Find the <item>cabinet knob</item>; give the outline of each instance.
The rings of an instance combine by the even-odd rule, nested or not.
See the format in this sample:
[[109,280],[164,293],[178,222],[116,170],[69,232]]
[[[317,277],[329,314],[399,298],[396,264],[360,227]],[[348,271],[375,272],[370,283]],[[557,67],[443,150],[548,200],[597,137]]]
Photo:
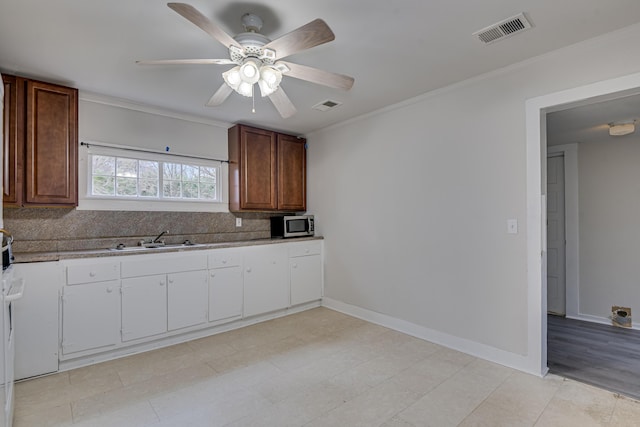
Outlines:
[[113,292],[113,288],[110,287],[106,289],[107,294],[108,293],[112,293]]
[[249,273],[253,270],[251,268],[247,268],[246,271],[248,273]]
[[305,253],[309,253],[310,251],[311,250],[307,248],[306,250],[305,248]]
[[89,276],[91,277],[95,277],[96,275],[97,274],[93,271],[91,271],[90,273],[89,271]]
[[173,284],[174,282],[174,280],[173,279],[169,279],[168,283],[169,281],[169,284]]
[[159,284],[160,286],[164,286],[165,285],[164,281],[160,281]]
[[297,268],[297,264],[293,264],[292,266],[293,268]]
[[216,274],[215,273],[211,273],[211,277],[215,277]]
[[223,264],[226,264],[227,262],[226,258],[225,260],[224,258],[222,261]]

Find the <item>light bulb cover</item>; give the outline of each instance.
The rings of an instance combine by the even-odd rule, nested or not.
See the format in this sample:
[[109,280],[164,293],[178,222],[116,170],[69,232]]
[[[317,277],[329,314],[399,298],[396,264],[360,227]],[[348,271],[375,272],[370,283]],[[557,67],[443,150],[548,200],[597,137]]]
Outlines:
[[253,84],[243,81],[238,85],[237,89],[234,89],[241,95],[247,97],[251,97],[253,94]]
[[628,123],[610,124],[609,131],[610,136],[622,136],[630,134],[635,132],[635,125],[632,121],[632,123]]
[[260,89],[262,97],[268,96],[273,93],[277,90],[282,79],[282,73],[278,69],[274,67],[269,65],[261,66],[260,73],[260,79],[258,82]]
[[240,68],[241,67],[237,66],[223,73],[222,74],[224,80],[232,89],[237,90],[238,85],[241,83]]
[[240,74],[242,81],[251,84],[257,83],[260,78],[260,62],[252,58],[248,58],[240,67]]

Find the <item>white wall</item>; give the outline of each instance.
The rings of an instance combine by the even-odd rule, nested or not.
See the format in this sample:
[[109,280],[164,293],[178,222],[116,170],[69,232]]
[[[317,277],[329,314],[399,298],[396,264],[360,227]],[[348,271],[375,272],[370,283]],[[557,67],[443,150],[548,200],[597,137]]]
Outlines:
[[634,134],[625,137],[590,143],[581,143],[579,147],[579,172],[580,270],[579,303],[580,314],[608,320],[612,305],[630,306],[634,315],[640,316],[640,293],[638,281],[640,277],[640,264],[637,259],[640,251],[640,135]]
[[227,129],[231,125],[207,119],[191,117],[185,115],[130,103],[94,94],[81,93],[79,104],[79,141],[91,141],[128,146],[164,152],[167,146],[171,153],[207,157],[226,160],[228,156]]
[[[525,107],[526,99],[640,71],[640,57],[625,54],[636,49],[640,25],[594,40],[426,95],[392,108],[309,135],[309,207],[316,216],[318,232],[326,237],[325,297],[419,326],[446,343],[466,342],[499,350],[493,360],[505,362],[505,355],[524,356],[540,350],[529,343],[528,314],[526,215],[527,211],[527,165]],[[523,358],[514,357],[511,364],[524,370],[540,372]],[[520,234],[507,235],[506,219],[518,218]]]

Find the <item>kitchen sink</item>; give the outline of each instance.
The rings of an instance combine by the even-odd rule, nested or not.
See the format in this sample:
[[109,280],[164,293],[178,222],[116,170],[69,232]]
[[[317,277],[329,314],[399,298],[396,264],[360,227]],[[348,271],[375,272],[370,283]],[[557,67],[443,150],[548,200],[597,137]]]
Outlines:
[[194,248],[206,246],[205,244],[180,243],[178,244],[147,244],[143,246],[127,246],[120,244],[113,248],[108,248],[108,250],[116,252],[135,252],[154,251],[169,250],[173,249],[190,248]]

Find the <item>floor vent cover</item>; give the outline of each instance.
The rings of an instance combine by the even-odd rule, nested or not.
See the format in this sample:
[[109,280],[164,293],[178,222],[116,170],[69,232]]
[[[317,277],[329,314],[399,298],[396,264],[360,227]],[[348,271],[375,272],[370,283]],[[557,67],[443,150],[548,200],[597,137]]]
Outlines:
[[532,28],[532,24],[526,17],[523,12],[517,15],[495,24],[473,33],[473,36],[476,37],[485,44],[490,44],[526,30]]

